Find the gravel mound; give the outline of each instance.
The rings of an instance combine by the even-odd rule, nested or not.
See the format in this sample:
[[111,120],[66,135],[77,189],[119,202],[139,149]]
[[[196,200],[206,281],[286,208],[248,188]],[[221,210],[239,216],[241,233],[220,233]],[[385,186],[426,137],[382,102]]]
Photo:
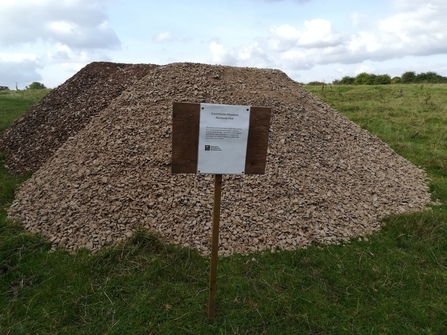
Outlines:
[[[292,249],[306,246],[314,241],[332,243],[368,234],[380,228],[379,218],[385,215],[422,210],[430,200],[424,172],[398,155],[385,143],[359,127],[306,91],[280,71],[183,63],[151,67],[149,74],[130,87],[93,117],[85,127],[67,140],[18,191],[9,212],[10,217],[21,222],[29,231],[41,234],[55,244],[73,251],[82,247],[95,251],[107,245],[126,240],[137,227],[158,232],[168,241],[193,247],[208,255],[210,251],[211,219],[213,200],[213,175],[171,175],[171,118],[173,102],[201,102],[272,107],[272,115],[266,175],[224,176],[223,183],[220,238],[221,254],[279,248]],[[47,111],[41,113],[50,118],[56,115]]]
[[87,124],[93,116],[105,108],[128,87],[133,86],[136,82],[149,73],[156,65],[141,64],[135,65],[104,62],[94,62],[81,69],[78,73],[63,84],[49,93],[45,98],[31,108],[21,117],[15,121],[13,125],[0,135],[0,151],[6,155],[6,166],[11,173],[20,174],[31,171],[33,172],[40,168],[69,137],[73,136]]

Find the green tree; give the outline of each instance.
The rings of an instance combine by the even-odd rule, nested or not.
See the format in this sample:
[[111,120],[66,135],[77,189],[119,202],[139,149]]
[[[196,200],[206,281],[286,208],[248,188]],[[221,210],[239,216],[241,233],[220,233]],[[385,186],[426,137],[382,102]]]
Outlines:
[[376,76],[374,81],[376,85],[384,85],[391,84],[391,77],[387,74],[383,74],[385,75],[380,75]]
[[403,74],[402,73],[401,79],[402,83],[406,83],[404,84],[411,83],[415,83],[416,81],[416,75],[414,71],[408,71]]
[[397,84],[401,83],[401,78],[397,76],[395,77],[393,77],[391,81],[391,84]]
[[348,76],[344,76],[339,82],[340,85],[353,85],[355,81],[355,78],[353,77]]
[[38,82],[34,82],[30,84],[27,88],[28,89],[46,89],[45,85],[41,83]]
[[433,83],[431,84],[439,83],[443,83],[447,82],[447,78],[441,76],[435,72],[429,71],[430,72],[422,73],[416,75],[416,82],[419,83]]
[[[421,73],[417,75],[416,76],[416,82],[421,83],[427,83],[432,82],[430,81],[434,79],[433,78],[429,72],[427,73]],[[436,77],[436,74],[435,75]]]
[[376,81],[377,75],[373,74],[369,74],[364,72],[356,76],[354,83],[356,85],[375,85],[376,83]]
[[377,76],[378,75],[373,74],[369,74],[368,78],[367,79],[367,85],[374,85],[376,84]]
[[354,85],[367,85],[369,80],[370,75],[368,73],[364,72],[359,74],[355,77]]
[[318,81],[312,81],[310,82],[306,85],[315,86],[321,86],[328,85],[324,82]]

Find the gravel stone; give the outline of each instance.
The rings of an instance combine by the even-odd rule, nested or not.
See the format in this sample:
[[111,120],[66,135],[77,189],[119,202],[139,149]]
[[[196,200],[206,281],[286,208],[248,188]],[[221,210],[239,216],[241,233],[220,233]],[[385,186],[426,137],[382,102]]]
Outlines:
[[[417,211],[425,208],[430,201],[425,172],[395,153],[388,145],[358,126],[309,93],[279,70],[246,68],[187,63],[177,63],[160,66],[152,65],[124,66],[107,63],[93,63],[82,70],[29,111],[1,137],[9,139],[0,146],[13,155],[8,158],[8,167],[15,172],[36,171],[31,178],[22,184],[9,211],[9,216],[22,223],[27,230],[42,235],[54,244],[72,251],[84,247],[94,252],[107,245],[124,241],[138,228],[158,232],[167,241],[196,248],[205,255],[210,253],[213,197],[213,175],[171,175],[172,102],[198,102],[272,107],[266,175],[224,176],[221,209],[220,254],[247,253],[259,250],[291,249],[302,248],[313,242],[335,243],[370,234],[380,228],[379,218],[391,214]],[[132,72],[126,85],[119,86],[120,73]],[[111,77],[118,87],[110,93],[104,86]],[[32,143],[24,137],[38,133]],[[78,118],[72,115],[83,115],[88,110],[90,115]],[[20,137],[16,140],[10,140],[13,133]],[[96,103],[83,102],[87,98]],[[31,123],[34,115],[38,123]],[[52,135],[51,140],[41,140]],[[69,108],[72,101],[78,101]]]
[[4,132],[0,134],[0,151],[6,155],[6,166],[11,174],[22,174],[30,171],[34,172],[66,141],[71,138],[89,122],[91,118],[106,107],[127,88],[133,85],[157,65],[139,64],[138,65],[102,62],[93,62],[82,69],[74,76],[58,87],[54,89],[45,97],[26,112],[23,116],[19,118]]

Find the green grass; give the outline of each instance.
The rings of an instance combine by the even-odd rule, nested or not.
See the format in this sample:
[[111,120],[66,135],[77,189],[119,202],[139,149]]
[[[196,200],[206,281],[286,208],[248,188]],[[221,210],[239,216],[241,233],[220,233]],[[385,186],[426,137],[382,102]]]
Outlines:
[[[220,259],[218,268],[216,321],[208,323],[207,314],[209,260],[199,255],[196,251],[165,244],[158,237],[139,232],[127,243],[91,255],[85,250],[73,256],[62,250],[50,251],[50,245],[38,236],[29,235],[18,225],[7,220],[5,209],[12,201],[14,189],[27,177],[13,177],[0,167],[0,267],[0,334],[443,334],[447,333],[447,208],[445,160],[447,156],[444,138],[446,131],[445,115],[447,86],[401,86],[380,87],[333,87],[322,92],[320,87],[306,87],[365,128],[387,141],[395,150],[415,163],[427,169],[434,194],[441,204],[430,211],[386,218],[384,230],[367,238],[340,245],[315,245],[304,250],[269,253],[258,253],[247,256],[237,255]],[[425,103],[425,94],[432,97]],[[412,138],[416,130],[420,134]],[[400,97],[399,89],[405,93]]]
[[44,97],[44,96],[50,92],[50,89],[43,89],[41,90],[31,90],[9,91],[0,91],[0,133],[4,130],[16,119],[20,116],[29,108]]

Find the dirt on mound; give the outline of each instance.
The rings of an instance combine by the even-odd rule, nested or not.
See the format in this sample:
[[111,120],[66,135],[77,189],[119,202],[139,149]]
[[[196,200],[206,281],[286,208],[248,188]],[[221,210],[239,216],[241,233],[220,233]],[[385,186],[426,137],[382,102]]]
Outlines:
[[153,68],[147,76],[125,91],[106,108],[92,118],[86,127],[68,140],[29,180],[22,184],[9,211],[9,216],[21,222],[29,231],[42,234],[53,243],[71,250],[84,247],[95,251],[106,245],[125,240],[138,228],[157,231],[168,241],[197,248],[205,254],[209,253],[213,187],[213,177],[208,175],[171,175],[171,127],[173,102],[201,102],[272,107],[266,175],[224,176],[223,182],[220,242],[222,254],[279,248],[292,249],[308,245],[313,241],[331,243],[370,233],[380,228],[379,218],[385,215],[420,210],[430,201],[424,172],[398,155],[383,142],[326,105],[278,70],[251,69],[186,63],[178,63]]
[[20,174],[30,171],[35,171],[43,165],[66,140],[85,127],[92,117],[105,108],[128,87],[133,86],[136,82],[149,73],[149,71],[157,65],[141,64],[136,65],[105,62],[94,62],[81,69],[78,73],[63,84],[49,93],[45,98],[31,108],[21,117],[14,122],[12,126],[0,135],[0,151],[6,154],[6,166],[11,173]]

